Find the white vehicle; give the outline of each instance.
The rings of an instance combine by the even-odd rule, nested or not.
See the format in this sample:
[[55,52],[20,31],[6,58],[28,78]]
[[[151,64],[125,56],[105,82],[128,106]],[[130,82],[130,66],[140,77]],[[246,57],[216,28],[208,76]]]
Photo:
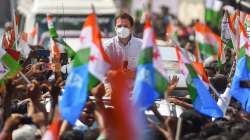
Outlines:
[[50,13],[53,17],[53,21],[56,27],[57,31],[63,32],[66,37],[67,32],[76,31],[80,32],[83,24],[88,14],[92,12],[91,4],[93,5],[96,13],[98,17],[98,21],[100,28],[102,32],[102,36],[112,36],[113,30],[113,22],[115,15],[117,11],[115,6],[113,0],[19,0],[17,9],[21,15],[22,23],[21,29],[25,32],[31,32],[33,27],[38,23],[38,38],[35,42],[39,42],[44,33],[48,31],[47,24],[46,15]]
[[178,64],[179,63],[178,60],[176,53],[176,49],[173,47],[167,47],[164,41],[160,40],[157,40],[156,43],[159,50],[159,52],[163,62],[163,67],[167,72],[170,76],[170,77],[174,75],[178,76],[179,77],[179,81],[177,85],[177,87],[174,94],[176,93],[177,96],[183,96],[187,95],[187,88],[186,81],[185,77],[181,74]]

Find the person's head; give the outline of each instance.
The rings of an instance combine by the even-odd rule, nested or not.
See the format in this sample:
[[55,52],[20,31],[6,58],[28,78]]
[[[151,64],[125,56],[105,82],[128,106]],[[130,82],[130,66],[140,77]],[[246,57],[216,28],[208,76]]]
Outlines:
[[61,135],[60,140],[83,140],[84,136],[83,132],[78,130],[69,130],[65,132]]
[[184,135],[190,133],[196,133],[201,131],[202,126],[203,126],[208,123],[208,119],[207,117],[202,115],[194,110],[186,110],[179,116],[183,119],[182,130],[182,135]]
[[134,22],[133,18],[128,14],[126,13],[122,13],[118,15],[115,19],[115,30],[119,38],[129,38],[132,32],[133,26],[134,26]]
[[96,140],[98,138],[99,134],[99,130],[98,129],[95,129],[91,130],[87,130],[83,132],[84,134],[84,140]]
[[5,31],[7,32],[13,29],[13,24],[10,22],[6,22],[4,26]]
[[32,125],[24,125],[19,128],[13,131],[12,135],[12,139],[15,140],[35,140],[36,138],[36,133],[37,129],[36,126]]
[[212,62],[210,63],[205,63],[205,66],[204,67],[208,75],[208,77],[213,77],[216,73],[216,62]]

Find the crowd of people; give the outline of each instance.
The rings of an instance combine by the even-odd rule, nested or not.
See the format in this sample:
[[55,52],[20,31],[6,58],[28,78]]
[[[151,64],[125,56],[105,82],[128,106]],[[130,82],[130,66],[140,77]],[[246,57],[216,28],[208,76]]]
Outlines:
[[[105,82],[99,84],[90,91],[88,100],[81,112],[80,116],[75,125],[72,125],[61,117],[58,105],[64,90],[64,86],[67,78],[68,73],[61,70],[63,60],[51,61],[50,57],[39,54],[40,46],[30,46],[31,51],[26,59],[17,57],[22,68],[21,72],[17,73],[14,77],[2,80],[0,88],[0,140],[35,140],[39,139],[68,140],[115,140],[119,139],[130,140],[135,139],[127,126],[125,117],[117,114],[121,113],[117,109],[122,108],[117,101],[113,101],[120,96],[126,98],[131,96],[124,96],[120,85],[127,86],[132,90],[136,72],[136,60],[139,56],[142,40],[141,40],[143,29],[140,19],[135,18],[135,22],[130,15],[123,13],[115,18],[115,30],[117,35],[104,43],[105,50],[112,60],[112,69],[107,74],[107,78]],[[147,109],[154,112],[154,120],[144,114],[146,128],[140,130],[144,140],[162,140],[166,139],[201,140],[205,139],[210,140],[247,140],[250,135],[248,128],[250,128],[250,116],[241,106],[238,101],[232,98],[224,117],[213,119],[196,111],[193,106],[191,96],[180,97],[172,96],[179,80],[178,76],[169,77],[169,83],[167,91],[160,97],[170,103],[181,106],[184,110],[178,119],[177,116],[164,116],[160,113],[156,104]],[[228,48],[225,52],[226,63],[221,67],[216,60],[204,64],[208,77],[215,90],[222,94],[231,84],[236,62],[235,53],[233,50]],[[193,25],[186,27],[178,22],[177,38],[182,47],[194,55],[195,47]],[[163,8],[163,16],[161,16],[162,21],[152,20],[158,37],[174,44],[176,40],[167,35],[165,28],[170,23],[171,19],[166,8]],[[11,32],[7,40],[3,40],[3,48],[7,50],[15,44],[14,28],[9,24],[4,33]],[[211,89],[213,97],[217,100],[220,98]],[[130,84],[123,83],[124,79],[128,80]],[[137,37],[133,36],[133,26],[135,31]],[[181,125],[177,124],[181,117]],[[127,115],[133,116],[132,113]]]

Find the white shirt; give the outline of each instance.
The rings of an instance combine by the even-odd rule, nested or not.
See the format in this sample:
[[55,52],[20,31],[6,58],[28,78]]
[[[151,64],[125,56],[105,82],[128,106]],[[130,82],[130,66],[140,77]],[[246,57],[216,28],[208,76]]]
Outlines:
[[104,43],[104,47],[106,52],[109,56],[111,60],[112,65],[111,63],[113,69],[115,69],[123,66],[124,61],[128,61],[128,69],[133,70],[135,71],[137,63],[137,60],[139,56],[139,54],[141,50],[142,44],[142,40],[133,36],[131,36],[131,38],[127,44],[128,45],[123,45],[119,40],[118,36],[116,36],[108,40]]

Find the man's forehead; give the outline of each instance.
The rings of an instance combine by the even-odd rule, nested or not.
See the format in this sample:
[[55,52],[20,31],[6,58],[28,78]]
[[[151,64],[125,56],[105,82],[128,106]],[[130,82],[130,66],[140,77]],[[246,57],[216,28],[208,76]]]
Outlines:
[[128,19],[124,18],[118,18],[116,21],[116,23],[117,25],[122,24],[130,25],[130,23]]

